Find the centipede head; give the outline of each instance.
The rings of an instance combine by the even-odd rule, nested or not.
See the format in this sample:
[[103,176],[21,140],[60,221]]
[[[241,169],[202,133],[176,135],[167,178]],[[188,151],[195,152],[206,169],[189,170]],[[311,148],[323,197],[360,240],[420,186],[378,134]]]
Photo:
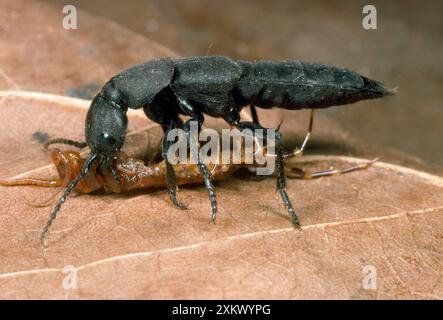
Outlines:
[[60,177],[63,180],[68,179],[72,180],[79,175],[83,166],[84,161],[78,152],[70,150],[62,151],[56,148],[52,152],[52,161],[54,164]]

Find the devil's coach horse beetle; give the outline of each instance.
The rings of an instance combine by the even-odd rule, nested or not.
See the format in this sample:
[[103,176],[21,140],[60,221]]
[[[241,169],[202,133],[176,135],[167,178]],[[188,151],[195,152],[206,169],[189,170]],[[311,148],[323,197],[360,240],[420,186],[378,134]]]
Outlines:
[[[56,204],[41,235],[42,240],[67,197],[88,172],[92,164],[96,163],[100,170],[109,171],[119,180],[115,167],[117,156],[123,146],[127,129],[127,110],[142,108],[147,116],[153,121],[161,125],[166,136],[170,130],[182,127],[189,139],[190,121],[196,121],[200,130],[204,120],[204,114],[218,118],[222,118],[229,124],[239,129],[265,129],[259,124],[255,108],[280,108],[293,110],[309,108],[314,109],[352,103],[361,100],[381,97],[394,93],[380,83],[362,76],[350,70],[317,63],[305,63],[297,61],[274,62],[270,61],[236,61],[224,56],[205,56],[185,58],[163,58],[149,61],[132,67],[111,78],[94,98],[87,114],[85,132],[86,142],[91,151],[79,175],[72,181]],[[285,190],[285,179],[283,167],[284,150],[281,145],[281,134],[276,131],[276,164],[277,186],[280,194],[294,224],[298,226],[298,218]],[[195,146],[191,143],[191,153],[198,158],[198,167],[208,191],[211,204],[211,220],[215,219],[217,211],[217,201],[209,171],[198,155]],[[166,156],[171,143],[167,139],[163,139],[162,154],[167,166],[167,185],[169,197],[175,206],[182,209],[187,208],[176,199],[176,185],[174,171]],[[253,122],[240,121],[240,110],[247,105],[252,106]],[[183,124],[178,115],[185,115],[191,117]]]

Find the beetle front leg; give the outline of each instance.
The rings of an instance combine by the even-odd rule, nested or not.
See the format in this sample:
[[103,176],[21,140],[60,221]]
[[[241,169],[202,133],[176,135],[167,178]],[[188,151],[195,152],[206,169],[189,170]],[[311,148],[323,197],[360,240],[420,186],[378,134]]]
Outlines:
[[164,132],[164,136],[162,150],[162,156],[165,162],[166,166],[166,174],[168,194],[170,199],[174,206],[180,209],[187,209],[186,205],[183,204],[177,200],[176,189],[177,191],[177,186],[176,182],[175,173],[172,165],[169,161],[167,155],[169,148],[172,143],[167,138],[169,132],[174,129],[178,127],[178,123],[175,121],[171,121],[168,126],[163,126]]
[[252,103],[250,106],[250,109],[252,120],[254,123],[259,124],[258,113],[256,108]]

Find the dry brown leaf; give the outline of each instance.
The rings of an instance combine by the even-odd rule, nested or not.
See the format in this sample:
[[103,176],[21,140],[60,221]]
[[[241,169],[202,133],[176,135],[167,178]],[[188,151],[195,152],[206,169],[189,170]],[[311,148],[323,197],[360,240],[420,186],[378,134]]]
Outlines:
[[[235,177],[216,184],[220,210],[216,225],[209,222],[209,203],[203,186],[180,188],[179,197],[189,204],[189,211],[173,209],[164,190],[118,195],[81,195],[71,197],[64,206],[49,235],[48,249],[41,248],[38,236],[51,208],[35,208],[29,205],[48,198],[55,191],[30,187],[1,187],[0,222],[0,294],[2,298],[310,298],[441,298],[442,245],[443,179],[413,170],[380,162],[368,170],[340,176],[309,181],[289,180],[287,189],[300,215],[304,231],[293,230],[275,187],[272,177],[261,181]],[[86,109],[66,106],[55,102],[11,96],[2,98],[0,107],[9,121],[7,127],[3,127],[0,148],[2,154],[0,176],[4,178],[18,175],[49,176],[55,173],[48,165],[49,154],[31,139],[33,132],[45,130],[51,135],[81,138]],[[363,267],[373,265],[377,272],[377,290],[366,290],[362,287]],[[332,164],[343,166],[358,160],[349,158],[329,158],[311,159],[310,170]],[[63,270],[68,264],[77,268],[78,289],[65,290],[62,285],[65,276]],[[150,124],[136,113],[130,117],[131,131],[135,133]],[[128,145],[135,144],[137,134],[131,134]],[[160,130],[154,131],[151,143],[159,137]]]
[[[0,188],[0,298],[330,298],[441,298],[443,294],[442,271],[442,244],[443,178],[381,162],[366,170],[342,176],[308,181],[292,180],[288,182],[288,190],[305,229],[301,232],[293,229],[271,178],[260,181],[235,177],[216,184],[220,210],[216,225],[209,223],[209,203],[204,187],[181,187],[179,197],[190,206],[188,211],[176,210],[170,203],[164,190],[118,195],[73,195],[65,205],[50,231],[47,250],[41,247],[38,237],[52,207],[35,208],[31,205],[47,199],[55,191],[30,187]],[[46,177],[55,173],[50,164],[49,155],[32,137],[37,131],[82,141],[87,102],[44,93],[60,94],[87,84],[102,84],[117,71],[136,62],[173,53],[142,37],[101,19],[96,19],[82,13],[83,28],[91,31],[84,33],[67,32],[61,28],[60,12],[42,3],[2,0],[0,15],[0,43],[2,47],[0,58],[0,106],[3,118],[0,134],[0,179],[22,175]],[[318,149],[328,153],[375,155],[381,154],[362,146],[339,127],[320,114],[315,123],[315,134],[309,149]],[[276,127],[281,117],[285,120],[282,128],[286,145],[292,147],[299,143],[307,125],[306,113],[262,112],[263,124]],[[154,127],[147,135],[143,130],[151,125],[147,119],[134,113],[130,117],[131,134],[126,142],[132,153],[142,157],[162,133]],[[325,158],[311,158],[309,166],[312,170],[333,164],[343,166],[360,160],[345,157]],[[367,290],[362,287],[364,266],[375,266],[377,273],[377,290]],[[78,284],[76,289],[64,290],[63,282],[69,274],[62,272],[69,265],[76,267]],[[395,155],[384,159],[396,159],[403,163],[404,157]],[[219,126],[222,122],[211,120],[207,126]]]

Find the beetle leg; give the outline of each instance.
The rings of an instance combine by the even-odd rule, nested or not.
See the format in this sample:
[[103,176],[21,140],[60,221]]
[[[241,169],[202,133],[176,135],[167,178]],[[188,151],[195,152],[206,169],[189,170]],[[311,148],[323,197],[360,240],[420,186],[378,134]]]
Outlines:
[[277,156],[276,161],[277,183],[277,187],[280,193],[284,203],[291,217],[293,224],[299,227],[298,217],[294,209],[286,192],[286,183],[284,171],[284,167],[283,156],[284,152],[281,140],[282,137],[280,132],[276,131],[276,152]]
[[180,209],[187,209],[186,205],[183,204],[178,201],[176,193],[177,187],[175,173],[172,165],[169,161],[167,155],[168,150],[172,143],[167,138],[169,131],[178,127],[177,121],[171,121],[168,126],[163,126],[164,132],[163,144],[162,149],[162,156],[165,162],[166,166],[166,177],[168,193],[170,199],[174,206]]
[[[291,218],[292,222],[295,226],[300,227],[297,215],[289,198],[286,191],[286,183],[284,169],[284,150],[281,142],[282,138],[281,133],[277,130],[275,134],[276,152],[276,162],[277,184],[277,188],[279,192]],[[263,127],[256,123],[250,122],[239,122],[235,121],[230,123],[241,131],[244,129],[249,129],[254,133],[256,129],[260,129],[266,132],[266,128]]]
[[259,122],[257,110],[255,106],[251,104],[250,106],[250,110],[252,119],[253,122],[259,124]]
[[[206,187],[211,204],[211,221],[215,221],[217,213],[217,204],[216,197],[212,180],[212,176],[206,165],[202,161],[199,156],[198,148],[192,140],[190,136],[190,121],[197,121],[196,117],[191,119],[185,122],[184,127],[185,132],[187,135],[190,146],[191,155],[197,159],[198,168],[203,179]],[[199,123],[198,133],[200,131],[201,127]]]
[[197,110],[187,101],[180,97],[176,97],[183,112],[192,117],[184,123],[183,128],[186,134],[189,143],[191,155],[195,159],[197,160],[197,165],[200,173],[204,181],[208,194],[211,204],[211,221],[215,221],[217,213],[217,202],[213,184],[212,181],[212,176],[206,165],[202,161],[199,156],[198,147],[196,143],[198,144],[198,137],[191,137],[191,130],[190,126],[193,121],[197,122],[198,127],[197,136],[200,132],[204,118],[201,112]]

